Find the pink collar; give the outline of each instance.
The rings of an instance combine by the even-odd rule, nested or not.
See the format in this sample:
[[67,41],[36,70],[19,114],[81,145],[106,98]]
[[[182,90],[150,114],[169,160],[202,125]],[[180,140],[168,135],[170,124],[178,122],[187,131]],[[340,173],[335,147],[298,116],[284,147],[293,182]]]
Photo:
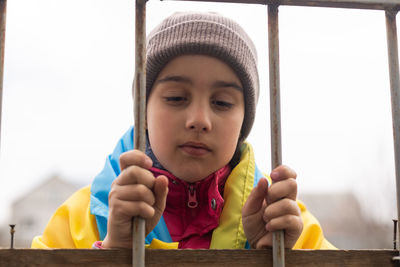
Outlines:
[[189,183],[178,178],[166,171],[155,168],[149,169],[155,176],[164,175],[169,179],[169,189],[166,206],[163,216],[173,241],[180,243],[179,248],[209,248],[212,232],[218,225],[224,202],[223,193],[225,182],[231,171],[230,167],[227,165],[200,181],[193,183]]

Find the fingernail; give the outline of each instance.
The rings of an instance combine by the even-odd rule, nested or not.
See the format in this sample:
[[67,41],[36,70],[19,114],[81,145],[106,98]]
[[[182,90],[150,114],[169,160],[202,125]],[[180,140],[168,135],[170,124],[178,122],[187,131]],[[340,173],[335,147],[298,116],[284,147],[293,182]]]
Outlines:
[[274,180],[278,179],[279,177],[279,176],[278,172],[274,171],[273,170],[270,174],[270,177]]

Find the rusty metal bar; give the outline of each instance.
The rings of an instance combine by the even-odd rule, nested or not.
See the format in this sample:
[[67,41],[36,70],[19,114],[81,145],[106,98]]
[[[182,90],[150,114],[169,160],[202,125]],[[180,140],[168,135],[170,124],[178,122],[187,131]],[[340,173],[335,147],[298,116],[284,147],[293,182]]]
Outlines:
[[[271,132],[271,167],[273,169],[282,164],[281,141],[280,95],[280,78],[279,55],[279,32],[278,5],[268,5],[268,35],[269,57],[269,72],[270,94],[270,110]],[[273,267],[281,267],[285,266],[284,245],[284,234],[282,230],[273,232]]]
[[5,0],[0,0],[0,148],[1,146],[1,133],[2,109],[2,105],[3,85],[4,65],[5,38],[6,24],[6,7],[7,1]]
[[16,225],[14,224],[9,224],[10,228],[10,234],[11,238],[10,243],[10,248],[13,249],[14,247],[14,235],[16,231],[15,228]]
[[397,248],[397,226],[398,228],[397,224],[398,220],[397,219],[393,219],[393,249],[396,250]]
[[323,7],[342,8],[366,9],[385,10],[391,9],[392,10],[400,10],[400,4],[399,0],[177,0],[180,1],[193,1],[214,2],[231,3],[254,4],[261,4],[268,5],[273,4],[295,6]]
[[[145,125],[146,97],[146,81],[145,77],[146,47],[146,0],[136,0],[135,36],[135,67],[134,90],[134,114],[135,120],[134,147],[142,151],[145,151],[146,144]],[[132,232],[133,236],[132,253],[132,267],[144,267],[145,263],[145,220],[140,217],[133,217],[133,227]]]
[[397,33],[396,18],[397,10],[385,10],[386,20],[387,41],[388,51],[389,70],[390,78],[391,101],[392,109],[393,130],[394,142],[395,170],[396,176],[396,185],[397,207],[397,215],[400,219],[400,89],[399,68],[398,45]]

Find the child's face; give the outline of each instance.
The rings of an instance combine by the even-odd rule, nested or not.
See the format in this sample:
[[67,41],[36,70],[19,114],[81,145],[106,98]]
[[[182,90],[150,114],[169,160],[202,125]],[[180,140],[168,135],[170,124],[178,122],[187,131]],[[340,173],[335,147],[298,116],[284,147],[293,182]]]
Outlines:
[[184,55],[171,60],[162,70],[153,86],[147,105],[147,124],[150,144],[155,155],[160,162],[166,169],[179,178],[188,182],[197,182],[229,163],[236,149],[244,116],[244,101],[242,85],[239,79],[232,69],[223,62],[210,56],[194,55]]

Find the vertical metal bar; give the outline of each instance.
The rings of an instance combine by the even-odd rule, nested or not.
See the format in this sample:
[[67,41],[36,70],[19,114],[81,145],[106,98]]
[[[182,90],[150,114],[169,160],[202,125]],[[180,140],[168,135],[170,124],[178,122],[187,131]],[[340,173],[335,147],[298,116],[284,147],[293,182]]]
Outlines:
[[[135,68],[134,91],[134,112],[135,120],[134,147],[142,151],[145,151],[146,142],[145,127],[146,95],[145,71],[146,51],[146,26],[145,22],[146,18],[146,0],[136,0],[135,36]],[[132,231],[133,235],[132,254],[132,266],[137,267],[144,267],[145,263],[145,220],[140,217],[133,217],[133,227]]]
[[397,219],[393,219],[393,249],[396,250],[397,248],[397,224],[398,220]]
[[15,226],[17,225],[13,224],[8,225],[10,226],[10,236],[11,234],[10,248],[13,249],[14,247],[14,233],[16,232],[15,230]]
[[[279,49],[278,6],[279,5],[271,4],[268,7],[268,32],[269,54],[269,71],[270,93],[270,110],[271,132],[271,164],[273,169],[282,164],[281,141],[280,95]],[[273,267],[285,267],[284,256],[284,234],[282,230],[273,232]]]
[[392,115],[393,127],[394,145],[395,167],[396,179],[396,185],[397,207],[397,215],[400,219],[400,91],[399,68],[398,47],[397,32],[396,21],[396,17],[397,11],[389,10],[385,10],[386,20],[387,41],[388,47],[388,60],[389,64],[390,84],[391,95]]
[[2,110],[2,105],[3,85],[4,64],[5,45],[5,41],[6,21],[6,7],[7,1],[5,0],[0,0],[0,148],[1,146],[1,130]]

